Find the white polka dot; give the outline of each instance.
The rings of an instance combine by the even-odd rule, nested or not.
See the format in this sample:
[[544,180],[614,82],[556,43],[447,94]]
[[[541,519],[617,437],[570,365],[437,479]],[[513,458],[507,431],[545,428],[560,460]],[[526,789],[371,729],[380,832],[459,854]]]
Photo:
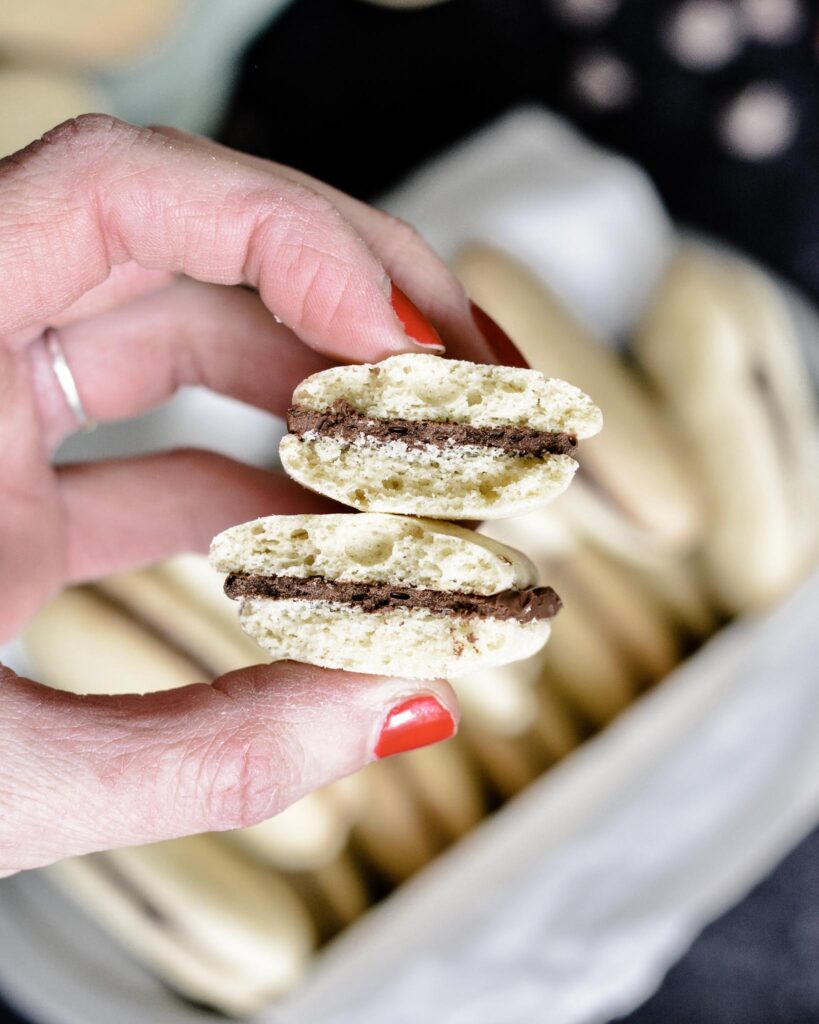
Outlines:
[[625,63],[613,53],[601,50],[589,53],[578,59],[573,72],[572,81],[574,92],[588,105],[602,109],[611,110],[625,106],[632,98],[635,90],[635,84],[633,74]]
[[679,62],[690,69],[701,71],[713,70],[724,65],[738,54],[743,44],[742,28],[736,7],[724,0],[689,0],[679,6],[668,24],[666,38],[667,45]]
[[584,27],[594,27],[603,23],[613,15],[619,5],[619,0],[552,0],[552,5],[565,20]]
[[743,90],[724,110],[719,120],[718,129],[723,142],[735,155],[752,160],[762,160],[774,157],[782,153],[792,141],[798,128],[798,119],[794,106],[786,92],[775,83],[758,83]]
[[740,0],[740,10],[746,32],[760,41],[768,43],[780,43],[787,42],[795,36],[802,22],[803,12],[798,0]]

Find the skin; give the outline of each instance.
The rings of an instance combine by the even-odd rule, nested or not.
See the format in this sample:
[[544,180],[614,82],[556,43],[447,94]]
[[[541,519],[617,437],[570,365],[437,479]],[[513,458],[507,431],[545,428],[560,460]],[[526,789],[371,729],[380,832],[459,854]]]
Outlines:
[[[46,325],[55,326],[89,417],[105,421],[139,414],[166,399],[181,385],[200,384],[280,415],[300,379],[334,362],[373,361],[418,348],[403,330],[388,301],[392,280],[412,298],[438,329],[451,356],[494,362],[458,281],[409,226],[301,174],[168,129],[139,129],[104,116],[90,115],[65,123],[0,165],[0,640],[9,639],[59,588],[187,550],[205,550],[215,532],[262,514],[319,511],[327,506],[283,477],[204,452],[191,450],[55,469],[50,455],[76,424],[55,378],[41,337]],[[432,693],[457,718],[455,699],[447,684],[356,676],[282,662],[232,673],[215,682],[147,696],[83,697],[56,692],[0,666],[0,876],[88,851],[252,824],[274,814],[310,790],[356,770],[370,760],[388,710],[417,693]]]

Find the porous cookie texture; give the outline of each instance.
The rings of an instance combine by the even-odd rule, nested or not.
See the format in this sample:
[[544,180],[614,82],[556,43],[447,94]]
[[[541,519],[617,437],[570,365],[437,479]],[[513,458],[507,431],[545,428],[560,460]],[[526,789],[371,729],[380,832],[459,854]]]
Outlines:
[[210,563],[221,572],[325,578],[358,582],[393,583],[397,585],[489,595],[510,589],[522,589],[536,584],[536,571],[529,559],[511,547],[452,524],[380,513],[312,514],[267,517],[229,528],[212,540]]
[[[485,597],[532,588],[537,583],[535,566],[521,553],[498,542],[449,523],[379,513],[273,516],[230,528],[213,539],[210,564],[225,573],[378,584],[429,591],[464,593]],[[385,606],[373,611],[345,600],[261,596],[250,594],[240,598],[240,624],[274,660],[293,659],[324,667],[419,678],[434,677],[467,670],[474,665],[490,666],[528,657],[546,642],[550,629],[548,619],[526,620],[458,613],[453,608]]]
[[567,432],[581,439],[595,435],[602,426],[602,413],[580,389],[562,380],[547,377],[538,371],[457,361],[424,354],[410,354],[391,357],[378,364],[336,367],[311,375],[296,387],[291,404],[315,411],[327,409],[339,401],[346,401],[356,409],[372,417],[447,421],[487,427],[512,425],[523,426],[546,432]]
[[403,442],[369,443],[364,436],[353,444],[317,436],[298,438],[289,434],[283,438],[279,449],[281,461],[290,477],[307,488],[362,511],[403,513],[446,518],[472,519],[501,518],[525,513],[553,499],[568,487],[578,466],[571,456],[521,457],[473,446],[412,448]]
[[[287,435],[280,445],[280,456],[286,472],[301,485],[363,511],[382,511],[446,518],[498,518],[522,513],[552,500],[568,486],[578,465],[570,455],[551,452],[524,454],[503,438],[504,431],[518,429],[537,435],[557,435],[574,443],[597,433],[603,420],[600,411],[579,388],[532,370],[476,364],[420,354],[391,357],[380,364],[337,367],[310,376],[296,390],[292,399],[294,418],[303,422],[307,413],[331,412],[336,419],[341,408],[383,425],[379,436],[352,421],[343,436],[330,436],[326,426]],[[407,433],[406,423],[442,423],[470,428],[468,444],[454,432],[446,442],[432,432],[405,439],[384,438],[383,424],[396,421],[396,434]],[[482,430],[497,432],[485,445],[473,434]]]
[[243,628],[274,660],[291,659],[323,667],[377,674],[392,674],[407,678],[433,678],[464,672],[474,666],[489,667],[529,657],[542,647],[549,637],[550,625],[545,619],[521,625],[513,620],[482,619],[435,614],[425,609],[398,609],[372,613],[344,605],[300,600],[282,600],[248,599],[241,604],[240,621]]

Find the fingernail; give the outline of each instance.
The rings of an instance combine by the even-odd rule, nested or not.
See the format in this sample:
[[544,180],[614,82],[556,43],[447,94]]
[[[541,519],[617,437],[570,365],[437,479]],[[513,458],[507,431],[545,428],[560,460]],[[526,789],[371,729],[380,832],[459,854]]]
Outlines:
[[374,751],[376,758],[380,759],[442,741],[452,737],[456,730],[456,723],[449,711],[434,697],[429,695],[410,698],[393,708],[387,716]]
[[426,351],[443,353],[446,349],[439,334],[412,301],[392,282],[391,298],[392,306],[408,337],[417,345]]
[[513,367],[528,369],[529,365],[525,358],[509,337],[497,323],[479,306],[470,299],[470,306],[473,318],[479,330],[500,364]]

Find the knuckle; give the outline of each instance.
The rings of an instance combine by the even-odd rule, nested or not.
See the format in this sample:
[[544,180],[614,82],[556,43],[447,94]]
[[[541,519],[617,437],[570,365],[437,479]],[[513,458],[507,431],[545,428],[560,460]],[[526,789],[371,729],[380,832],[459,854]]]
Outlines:
[[4,178],[24,173],[27,181],[38,174],[49,175],[53,173],[55,165],[59,168],[62,164],[71,165],[79,178],[88,169],[89,163],[108,153],[113,148],[134,141],[142,130],[112,116],[104,114],[83,114],[59,124],[45,133],[41,138],[22,150],[0,161],[0,171]]
[[333,221],[341,221],[342,217],[336,206],[329,198],[318,191],[303,183],[293,182],[289,186],[289,198],[294,211],[306,220],[317,219],[329,219]]
[[69,151],[107,149],[122,142],[134,139],[139,134],[139,129],[110,115],[105,114],[89,113],[67,120],[44,134],[41,141],[44,147],[71,150]]
[[239,728],[234,733],[223,736],[210,746],[201,763],[197,788],[202,795],[203,813],[208,828],[223,829],[249,826],[270,817],[283,808],[282,783],[275,766],[280,762],[274,745],[269,738]]

